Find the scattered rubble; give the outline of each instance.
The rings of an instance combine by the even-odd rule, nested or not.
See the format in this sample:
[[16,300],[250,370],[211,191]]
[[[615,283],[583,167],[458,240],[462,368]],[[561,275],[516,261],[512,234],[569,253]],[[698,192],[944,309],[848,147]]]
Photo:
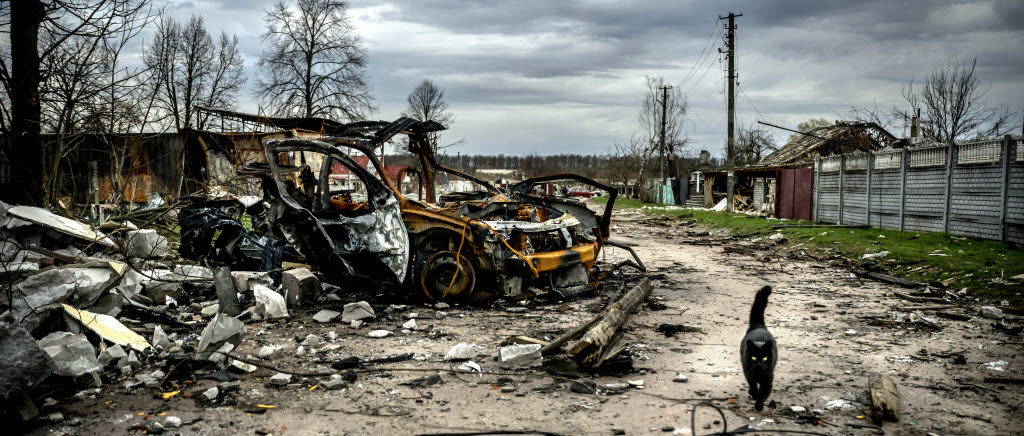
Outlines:
[[343,309],[343,312],[341,322],[346,323],[351,323],[355,321],[360,321],[369,318],[373,318],[375,315],[374,311],[367,301],[358,301],[360,302],[346,304]]
[[256,302],[256,311],[262,318],[266,319],[285,318],[289,315],[285,299],[282,295],[263,285],[257,284],[253,286],[254,295]]

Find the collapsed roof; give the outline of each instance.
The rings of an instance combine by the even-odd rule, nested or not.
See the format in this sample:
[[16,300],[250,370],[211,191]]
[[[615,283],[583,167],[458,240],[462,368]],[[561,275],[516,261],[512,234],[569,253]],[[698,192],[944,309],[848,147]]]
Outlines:
[[879,125],[871,122],[850,122],[840,121],[833,125],[815,128],[807,132],[800,134],[798,138],[787,143],[752,166],[805,166],[813,162],[815,156],[825,156],[856,151],[872,151],[891,146],[897,142],[897,138]]

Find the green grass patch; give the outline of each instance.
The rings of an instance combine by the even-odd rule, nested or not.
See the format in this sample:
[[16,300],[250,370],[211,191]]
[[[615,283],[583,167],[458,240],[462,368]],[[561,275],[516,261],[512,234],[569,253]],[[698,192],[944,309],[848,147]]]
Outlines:
[[[789,224],[808,225],[814,223],[806,221],[766,219],[749,215],[697,209],[666,208],[658,205],[645,205],[634,199],[617,199],[615,206],[618,210],[635,209],[650,214],[696,220],[698,225],[728,230],[733,234],[745,235],[751,238],[767,237],[775,233],[783,233],[791,246],[798,244],[810,254],[819,258],[846,257],[855,265],[860,264],[862,254],[889,251],[887,258],[879,264],[885,273],[926,283],[934,283],[955,279],[947,288],[954,291],[964,288],[980,296],[995,300],[1007,299],[1015,306],[1024,304],[1024,285],[1007,285],[994,282],[993,279],[1006,279],[1024,272],[1024,249],[1011,247],[1002,243],[936,233],[904,232],[874,228],[862,229],[838,228],[796,228],[772,229],[773,225]],[[606,204],[608,197],[598,197],[595,202]]]

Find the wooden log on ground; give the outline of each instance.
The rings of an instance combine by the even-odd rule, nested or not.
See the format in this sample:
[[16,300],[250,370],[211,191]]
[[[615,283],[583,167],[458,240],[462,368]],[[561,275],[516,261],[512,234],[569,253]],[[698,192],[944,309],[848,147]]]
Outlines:
[[944,299],[940,297],[922,297],[914,296],[899,292],[894,292],[894,295],[898,298],[913,302],[920,303],[945,303]]
[[895,383],[889,375],[874,375],[870,378],[869,387],[869,391],[871,399],[872,418],[877,425],[884,421],[899,421],[900,411],[900,398],[897,387]]
[[652,287],[649,279],[645,278],[639,284],[625,294],[618,300],[608,306],[602,313],[602,319],[586,332],[580,340],[570,348],[570,353],[579,365],[590,367],[596,364],[603,354],[603,350],[608,346],[615,334],[652,291]]
[[958,307],[954,305],[945,304],[941,305],[930,305],[910,306],[906,306],[900,307],[901,312],[902,311],[931,310],[945,310]]
[[894,284],[909,288],[921,287],[921,283],[885,274],[863,270],[855,270],[854,273],[859,276],[881,281],[887,283]]
[[542,355],[548,355],[559,349],[565,343],[576,338],[588,330],[603,318],[603,314],[600,314],[595,317],[586,323],[576,327],[560,337],[542,347]]
[[984,380],[985,383],[1010,384],[1024,384],[1024,378],[995,377],[985,377]]

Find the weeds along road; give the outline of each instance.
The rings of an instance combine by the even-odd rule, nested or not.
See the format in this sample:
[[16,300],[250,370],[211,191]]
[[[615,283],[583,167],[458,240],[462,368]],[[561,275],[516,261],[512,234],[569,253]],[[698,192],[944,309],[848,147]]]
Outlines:
[[[184,389],[191,396],[177,395],[164,400],[156,390],[124,391],[123,382],[108,384],[94,398],[62,399],[59,406],[68,420],[33,430],[32,434],[127,434],[133,425],[165,414],[179,416],[186,425],[171,432],[184,434],[395,435],[469,431],[533,429],[566,434],[609,435],[617,428],[628,434],[689,434],[691,406],[700,400],[712,400],[724,411],[730,431],[742,425],[835,434],[872,434],[867,380],[874,374],[892,375],[903,398],[901,420],[884,424],[885,434],[1021,434],[1024,430],[1022,386],[984,383],[984,377],[1023,377],[1020,338],[994,330],[990,319],[948,320],[922,309],[926,324],[892,321],[892,312],[912,304],[894,297],[895,287],[852,277],[849,271],[809,262],[727,253],[723,246],[683,244],[686,230],[662,220],[628,210],[615,213],[613,238],[632,244],[648,266],[655,286],[650,300],[666,306],[645,304],[629,321],[623,335],[639,372],[620,376],[581,374],[603,390],[610,384],[642,380],[644,389],[613,387],[614,394],[576,393],[569,389],[573,382],[538,369],[498,376],[440,373],[440,383],[416,387],[399,384],[460,364],[442,361],[445,353],[458,342],[477,344],[479,353],[473,360],[489,371],[502,371],[494,360],[501,343],[514,334],[549,339],[589,319],[602,302],[593,298],[529,307],[523,312],[455,306],[442,310],[417,302],[355,330],[341,323],[318,324],[310,318],[317,308],[297,311],[289,322],[250,323],[238,352],[255,356],[263,345],[284,345],[285,355],[272,361],[275,366],[304,372],[330,368],[331,363],[350,356],[369,358],[416,352],[415,360],[387,365],[417,370],[365,373],[343,390],[325,390],[321,378],[295,376],[287,386],[273,387],[266,382],[274,372],[264,368],[239,377],[237,389],[216,405],[199,401],[202,392],[219,382],[204,379]],[[739,360],[739,341],[744,335],[754,292],[766,283],[774,286],[765,317],[778,343],[780,357],[769,407],[757,414],[749,400]],[[718,413],[706,407],[698,411],[696,433],[705,434],[722,429]],[[415,316],[418,329],[381,338],[368,337],[369,330],[397,328]],[[338,336],[297,355],[298,342],[311,333],[325,339],[332,330]],[[701,332],[680,332],[669,338],[656,330],[665,323],[699,328]],[[609,261],[626,257],[620,250],[608,253]],[[807,412],[793,413],[791,406],[803,407]],[[77,427],[67,424],[72,417],[81,421]],[[677,372],[689,380],[676,383]]]

